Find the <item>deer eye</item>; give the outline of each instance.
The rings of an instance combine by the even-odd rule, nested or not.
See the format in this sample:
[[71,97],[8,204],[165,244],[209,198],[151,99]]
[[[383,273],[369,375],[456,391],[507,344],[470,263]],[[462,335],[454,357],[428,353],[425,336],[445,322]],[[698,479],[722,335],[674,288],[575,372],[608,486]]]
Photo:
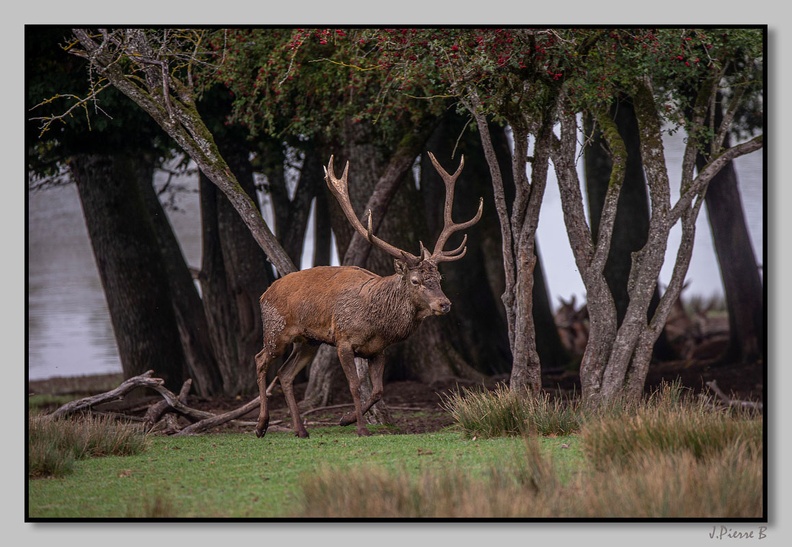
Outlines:
[[416,286],[420,284],[419,280],[416,278],[411,278],[410,280],[411,284]]

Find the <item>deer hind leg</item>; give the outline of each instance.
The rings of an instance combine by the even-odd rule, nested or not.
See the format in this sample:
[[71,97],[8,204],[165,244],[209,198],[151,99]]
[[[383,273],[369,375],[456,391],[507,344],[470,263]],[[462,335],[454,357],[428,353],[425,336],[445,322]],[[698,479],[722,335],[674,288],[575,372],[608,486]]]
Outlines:
[[[375,404],[382,398],[383,390],[383,379],[385,360],[384,354],[380,354],[369,360],[369,375],[372,385],[372,390],[370,398],[366,403],[362,405],[361,414],[365,415],[371,408]],[[340,419],[340,425],[345,426],[355,422],[357,418],[355,412],[348,412]]]
[[341,363],[343,370],[347,378],[355,409],[354,414],[354,420],[349,420],[348,425],[355,421],[357,422],[357,432],[359,436],[368,436],[371,434],[365,426],[360,398],[360,382],[354,361],[354,353],[351,346],[339,344],[337,347],[339,359]]
[[292,418],[293,428],[297,436],[301,438],[307,438],[309,435],[302,422],[293,389],[293,381],[297,374],[307,365],[311,362],[317,351],[319,346],[318,344],[296,343],[292,352],[287,360],[278,372],[278,377]]
[[255,356],[257,383],[259,389],[260,403],[259,415],[255,431],[257,437],[263,437],[267,430],[269,423],[269,418],[268,401],[266,392],[267,388],[267,373],[269,366],[273,360],[279,356],[279,354],[273,354],[265,348]]
[[269,424],[269,416],[267,396],[267,372],[270,364],[284,353],[290,340],[284,333],[285,320],[275,307],[263,298],[260,303],[263,328],[263,349],[255,356],[257,385],[259,389],[260,399],[260,410],[255,432],[258,438],[264,436]]

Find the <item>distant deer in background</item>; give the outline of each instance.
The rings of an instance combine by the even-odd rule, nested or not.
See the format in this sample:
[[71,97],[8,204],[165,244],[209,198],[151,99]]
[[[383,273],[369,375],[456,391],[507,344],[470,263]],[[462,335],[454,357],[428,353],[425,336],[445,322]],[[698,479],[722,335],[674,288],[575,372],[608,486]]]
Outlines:
[[[386,243],[372,233],[371,211],[368,212],[368,228],[364,227],[355,213],[350,201],[347,180],[349,165],[347,161],[341,179],[335,177],[332,155],[325,170],[325,180],[354,229],[372,244],[393,257],[396,273],[383,277],[356,266],[320,266],[289,274],[275,281],[260,298],[264,330],[263,350],[256,355],[257,384],[260,392],[260,410],[255,432],[259,438],[265,435],[269,422],[266,379],[268,367],[293,343],[293,350],[277,374],[290,412],[295,433],[299,438],[309,437],[300,417],[293,389],[293,379],[313,358],[322,343],[335,346],[353,398],[354,411],[344,415],[339,423],[346,426],[356,421],[358,436],[370,435],[362,417],[383,395],[384,349],[409,337],[427,316],[447,314],[452,304],[441,289],[438,263],[462,259],[466,252],[467,234],[455,250],[443,251],[450,236],[477,223],[482,216],[483,198],[474,217],[458,225],[451,220],[455,184],[464,165],[464,157],[454,175],[447,173],[430,152],[429,157],[445,184],[444,227],[431,254],[420,242],[420,257]],[[362,405],[360,398],[360,382],[354,362],[355,357],[368,358],[372,392],[370,398]]]
[[559,336],[564,346],[572,357],[579,357],[583,355],[588,341],[589,325],[589,321],[587,305],[583,304],[580,308],[576,308],[576,296],[572,295],[568,301],[559,298],[561,304],[555,314],[554,317]]

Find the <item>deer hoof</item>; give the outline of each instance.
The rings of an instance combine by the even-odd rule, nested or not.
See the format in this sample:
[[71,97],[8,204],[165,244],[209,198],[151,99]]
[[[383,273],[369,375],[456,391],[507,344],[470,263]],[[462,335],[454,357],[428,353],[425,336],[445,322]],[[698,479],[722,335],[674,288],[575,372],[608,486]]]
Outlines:
[[303,430],[295,432],[295,435],[300,438],[308,438],[309,436],[308,432],[304,430]]
[[359,436],[364,436],[366,437],[371,436],[371,432],[368,429],[364,428],[360,428],[362,429],[358,429],[357,432]]

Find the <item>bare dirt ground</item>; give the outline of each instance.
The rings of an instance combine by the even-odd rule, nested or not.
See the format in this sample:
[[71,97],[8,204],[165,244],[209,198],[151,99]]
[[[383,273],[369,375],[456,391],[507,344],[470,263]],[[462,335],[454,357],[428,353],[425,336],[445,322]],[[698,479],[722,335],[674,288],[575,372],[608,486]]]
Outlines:
[[[724,393],[736,400],[763,402],[765,375],[763,365],[713,365],[705,361],[686,360],[652,364],[647,380],[646,391],[652,391],[663,381],[679,380],[682,385],[698,392],[707,390],[706,383],[713,380]],[[386,382],[383,400],[389,413],[391,426],[386,431],[395,434],[406,434],[438,431],[453,424],[453,419],[443,407],[444,397],[466,386],[451,382],[434,385],[411,381]],[[69,395],[77,398],[105,392],[117,387],[123,380],[120,374],[50,379],[28,382],[28,392],[34,394]],[[351,398],[346,390],[340,387],[334,404],[323,409],[316,409],[302,413],[308,428],[337,424],[342,414],[351,409]],[[239,408],[250,399],[229,397],[203,398],[191,394],[186,402],[188,406],[218,414]],[[580,394],[578,374],[572,372],[546,373],[542,385],[549,393]],[[282,392],[276,387],[270,400],[271,420],[270,430],[290,430],[290,420]],[[213,432],[254,432],[252,423],[256,418],[256,410],[234,422],[215,428]],[[301,400],[306,384],[295,386],[297,399]],[[140,415],[145,414],[145,401],[140,401]],[[486,387],[493,388],[499,379],[492,379]],[[151,402],[162,398],[158,396],[151,396]],[[59,406],[53,403],[52,410]]]

